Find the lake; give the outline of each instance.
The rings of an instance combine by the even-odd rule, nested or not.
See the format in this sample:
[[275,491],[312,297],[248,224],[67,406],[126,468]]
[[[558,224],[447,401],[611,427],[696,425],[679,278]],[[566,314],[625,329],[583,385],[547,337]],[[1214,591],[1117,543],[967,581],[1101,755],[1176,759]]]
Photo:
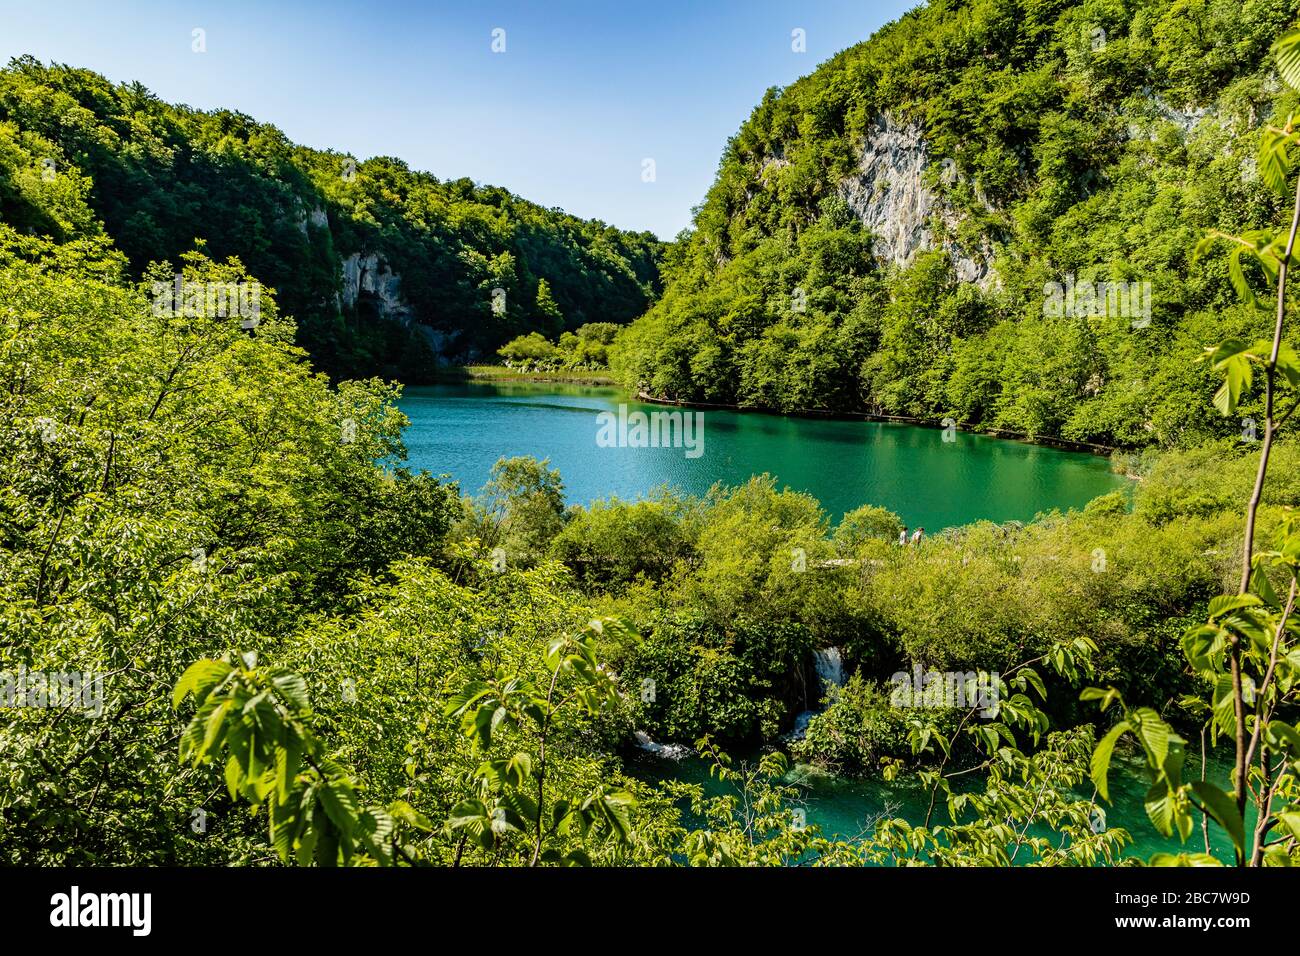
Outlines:
[[816,496],[833,521],[862,503],[883,506],[898,514],[908,526],[934,531],[979,520],[1029,520],[1042,511],[1083,507],[1092,498],[1127,486],[1103,457],[960,432],[946,436],[941,429],[889,423],[792,417],[711,409],[703,411],[700,447],[601,447],[602,413],[668,413],[691,414],[691,410],[640,403],[614,388],[524,382],[495,384],[470,383],[407,388],[399,406],[412,422],[404,434],[411,466],[458,479],[464,493],[477,493],[497,458],[524,455],[547,459],[563,475],[567,502],[581,505],[609,495],[632,501],[665,484],[690,494],[703,494],[717,481],[736,485],[757,474],[770,473],[784,486]]

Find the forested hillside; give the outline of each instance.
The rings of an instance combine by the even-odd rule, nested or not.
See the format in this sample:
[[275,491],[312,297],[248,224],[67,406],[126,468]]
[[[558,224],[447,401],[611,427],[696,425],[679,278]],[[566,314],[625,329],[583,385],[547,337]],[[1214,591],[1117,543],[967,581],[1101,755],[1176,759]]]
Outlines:
[[[1198,242],[1211,228],[1240,234],[1277,220],[1289,206],[1265,186],[1255,165],[1261,126],[1284,118],[1297,101],[1268,65],[1267,48],[1296,15],[1295,0],[934,0],[786,88],[770,90],[726,147],[716,181],[666,269],[669,285],[661,302],[623,336],[613,356],[626,381],[664,397],[782,410],[874,411],[1125,447],[1187,445],[1240,430],[1197,400],[1212,378],[1197,360],[1206,342],[1263,335],[1268,322],[1239,304],[1223,256],[1192,257]],[[1100,283],[1122,283],[1128,298],[1111,295]]]
[[554,336],[592,321],[626,322],[643,312],[656,293],[661,244],[650,233],[630,233],[538,206],[499,188],[458,180],[444,182],[387,156],[364,160],[292,144],[279,130],[235,111],[205,112],[164,103],[138,83],[114,85],[93,72],[24,58],[0,72],[0,216],[23,233],[46,234],[63,241],[106,233],[127,257],[130,272],[138,276],[152,261],[173,261],[200,243],[209,257],[239,257],[254,279],[277,292],[280,306],[297,320],[299,340],[319,367],[339,378],[381,374],[413,382],[429,378],[437,352],[458,359],[490,354],[511,337],[534,330]]

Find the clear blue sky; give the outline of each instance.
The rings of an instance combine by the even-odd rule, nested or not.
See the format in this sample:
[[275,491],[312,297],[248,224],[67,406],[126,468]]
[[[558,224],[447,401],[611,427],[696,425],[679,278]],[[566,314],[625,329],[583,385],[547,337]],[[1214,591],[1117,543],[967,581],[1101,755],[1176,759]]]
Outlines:
[[[442,2],[336,3],[165,0],[125,3],[0,0],[0,57],[24,54],[92,69],[116,81],[140,80],[163,99],[202,108],[230,107],[277,126],[296,142],[359,156],[392,155],[447,180],[463,176],[509,189],[535,202],[670,238],[686,225],[714,177],[721,150],[769,86],[786,84],[914,6],[918,0],[775,0],[612,2]],[[792,52],[791,32],[804,29],[807,52]],[[493,29],[505,30],[505,53],[491,52]],[[642,160],[655,160],[656,182],[642,182]],[[193,29],[206,33],[206,53],[192,52]]]

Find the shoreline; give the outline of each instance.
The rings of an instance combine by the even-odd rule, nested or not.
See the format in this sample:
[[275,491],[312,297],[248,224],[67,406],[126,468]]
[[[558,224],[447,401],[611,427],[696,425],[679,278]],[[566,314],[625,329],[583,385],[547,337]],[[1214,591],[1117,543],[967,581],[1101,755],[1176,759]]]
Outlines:
[[[788,417],[904,424],[932,428],[944,428],[942,421],[909,416],[887,415],[865,412],[836,412],[820,410],[800,410],[787,412],[755,407],[748,407],[726,403],[695,402],[655,396],[638,389],[634,394],[638,400],[652,404],[691,408],[724,410],[737,412],[767,414]],[[958,423],[957,428],[972,434],[1071,451],[1076,451],[1108,458],[1124,450],[1115,447],[1045,436],[1032,437],[1024,433],[995,428],[979,429],[968,428]]]
[[508,381],[552,383],[618,387],[618,382],[611,376],[600,372],[558,371],[537,371],[525,372],[497,365],[470,365],[466,366],[449,366],[439,370],[438,380],[447,381]]

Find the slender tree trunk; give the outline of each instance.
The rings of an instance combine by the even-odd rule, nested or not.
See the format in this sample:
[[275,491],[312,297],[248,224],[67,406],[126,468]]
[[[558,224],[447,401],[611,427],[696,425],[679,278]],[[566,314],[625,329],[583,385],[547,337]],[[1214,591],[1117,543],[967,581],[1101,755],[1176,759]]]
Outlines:
[[[1290,231],[1278,271],[1275,325],[1270,357],[1265,369],[1265,417],[1263,443],[1257,474],[1247,512],[1243,548],[1243,561],[1239,593],[1248,593],[1252,566],[1254,538],[1257,514],[1261,500],[1275,431],[1274,412],[1274,385],[1276,366],[1280,351],[1286,311],[1286,289],[1289,263],[1300,227],[1300,179],[1298,179]],[[1235,726],[1235,761],[1233,781],[1238,809],[1244,821],[1247,798],[1247,751],[1240,640],[1235,634],[1231,640],[1230,669],[1233,686]],[[1243,850],[1238,850],[1236,855],[1238,866],[1248,862]]]
[[534,849],[529,866],[536,866],[539,861],[543,839],[543,807],[547,733],[552,710],[552,701],[560,670],[558,665],[552,676],[546,703],[546,709],[541,728],[537,777],[537,814]]

